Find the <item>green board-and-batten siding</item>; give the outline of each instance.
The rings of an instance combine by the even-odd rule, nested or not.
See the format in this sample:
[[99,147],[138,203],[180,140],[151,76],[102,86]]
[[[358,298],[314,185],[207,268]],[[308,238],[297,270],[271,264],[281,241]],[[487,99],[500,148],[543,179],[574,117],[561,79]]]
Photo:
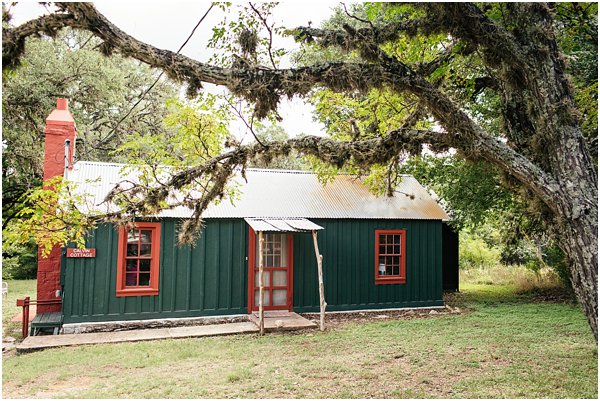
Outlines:
[[[336,311],[431,306],[443,306],[442,289],[441,221],[407,220],[354,220],[310,219],[324,228],[318,232],[319,251],[323,254],[323,261],[325,296],[328,311]],[[317,268],[312,237],[308,234],[297,234],[294,241],[294,310],[298,312],[315,312],[319,310]],[[375,285],[375,229],[406,229],[406,283]]]
[[[159,288],[159,296],[116,297],[115,290],[118,232],[111,226],[100,226],[89,239],[86,246],[97,249],[96,257],[88,259],[63,258],[63,303],[64,323],[207,316],[247,313],[248,269],[248,225],[241,219],[207,219],[205,228],[195,247],[179,247],[176,243],[176,219],[162,219]],[[312,219],[324,228],[318,234],[320,250],[324,257],[324,280],[328,310],[333,311],[442,305],[442,265],[441,222],[417,220],[350,220]],[[407,229],[406,254],[406,284],[374,285],[374,257],[375,229],[402,229]],[[294,234],[294,310],[298,312],[318,311],[318,290],[314,249],[311,234]]]
[[247,225],[243,220],[223,219],[209,221],[195,247],[179,247],[176,243],[176,219],[164,219],[161,223],[161,246],[158,296],[116,297],[116,270],[118,231],[108,224],[99,227],[85,245],[97,250],[95,258],[83,259],[65,258],[64,270],[64,286],[63,303],[64,323],[186,317],[207,316],[247,313],[247,305]]

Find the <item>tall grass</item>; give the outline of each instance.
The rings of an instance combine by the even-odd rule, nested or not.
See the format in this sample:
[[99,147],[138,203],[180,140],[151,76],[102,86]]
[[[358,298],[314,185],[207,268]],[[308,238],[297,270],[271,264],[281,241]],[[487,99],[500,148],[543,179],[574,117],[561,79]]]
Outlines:
[[461,282],[473,284],[498,285],[507,285],[514,286],[518,292],[528,292],[536,290],[543,290],[563,288],[561,280],[554,270],[547,268],[542,269],[538,271],[534,271],[522,265],[515,265],[509,266],[498,264],[470,269],[464,269],[460,271],[460,278]]
[[556,269],[552,269],[545,264],[535,263],[529,263],[521,265],[507,265],[501,262],[501,249],[499,241],[494,235],[485,235],[462,230],[460,238],[459,257],[460,277],[461,283],[511,286],[518,292],[529,292],[539,290],[560,290],[568,293],[568,290]]

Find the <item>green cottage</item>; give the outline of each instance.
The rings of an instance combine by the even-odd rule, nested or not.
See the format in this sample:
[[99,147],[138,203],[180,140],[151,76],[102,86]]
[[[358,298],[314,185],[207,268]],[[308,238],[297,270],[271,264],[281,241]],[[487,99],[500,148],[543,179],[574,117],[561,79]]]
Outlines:
[[[378,197],[369,192],[361,180],[353,176],[341,174],[324,186],[313,173],[298,171],[247,169],[246,180],[236,177],[240,199],[211,204],[203,215],[205,226],[195,246],[178,246],[177,240],[178,227],[192,212],[183,206],[165,210],[153,218],[138,222],[132,230],[106,225],[99,226],[87,240],[85,247],[96,250],[93,257],[62,251],[60,259],[60,282],[45,286],[58,285],[64,329],[84,323],[140,321],[154,319],[214,317],[245,317],[259,308],[259,251],[258,231],[263,233],[263,306],[266,311],[320,312],[318,268],[313,239],[317,238],[319,252],[323,257],[322,268],[327,312],[426,307],[443,307],[443,288],[457,289],[457,238],[444,224],[449,217],[412,176],[405,175],[395,197]],[[76,189],[87,195],[91,208],[112,207],[102,202],[109,190],[124,179],[135,180],[135,174],[118,164],[80,161],[72,163],[65,146],[67,160],[66,179],[77,184]]]

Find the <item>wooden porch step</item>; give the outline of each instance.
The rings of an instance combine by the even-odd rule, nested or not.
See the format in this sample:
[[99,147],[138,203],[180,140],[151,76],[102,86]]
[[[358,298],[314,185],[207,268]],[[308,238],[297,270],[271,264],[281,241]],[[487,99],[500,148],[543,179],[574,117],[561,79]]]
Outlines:
[[[264,316],[264,326],[266,331],[279,331],[296,330],[318,328],[317,324],[293,312],[281,311],[265,311]],[[250,316],[250,320],[258,326],[259,322],[258,313],[252,313]]]
[[62,327],[62,312],[48,312],[46,313],[42,313],[36,314],[35,318],[31,322],[30,335],[36,335],[41,331],[45,329],[52,329],[54,334],[58,334],[59,329]]

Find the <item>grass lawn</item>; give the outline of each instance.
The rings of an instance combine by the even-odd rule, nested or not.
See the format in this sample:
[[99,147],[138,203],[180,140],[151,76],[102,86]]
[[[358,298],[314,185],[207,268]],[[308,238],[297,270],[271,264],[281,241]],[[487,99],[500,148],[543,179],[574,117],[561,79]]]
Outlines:
[[235,397],[302,398],[439,398],[597,398],[597,346],[582,312],[573,304],[539,301],[532,295],[518,295],[512,286],[464,285],[461,294],[452,297],[450,304],[471,308],[470,312],[459,315],[442,315],[406,320],[389,320],[364,323],[349,322],[324,333],[310,332],[266,335],[262,338],[254,335],[76,347],[50,350],[17,356],[11,355],[3,359],[3,397],[136,398],[231,398]]
[[16,306],[16,300],[28,296],[35,299],[36,297],[36,280],[8,280],[9,289],[7,297],[2,300],[2,319],[3,335],[9,335],[21,340],[21,323],[11,322],[11,319],[18,313],[22,311],[22,308]]

